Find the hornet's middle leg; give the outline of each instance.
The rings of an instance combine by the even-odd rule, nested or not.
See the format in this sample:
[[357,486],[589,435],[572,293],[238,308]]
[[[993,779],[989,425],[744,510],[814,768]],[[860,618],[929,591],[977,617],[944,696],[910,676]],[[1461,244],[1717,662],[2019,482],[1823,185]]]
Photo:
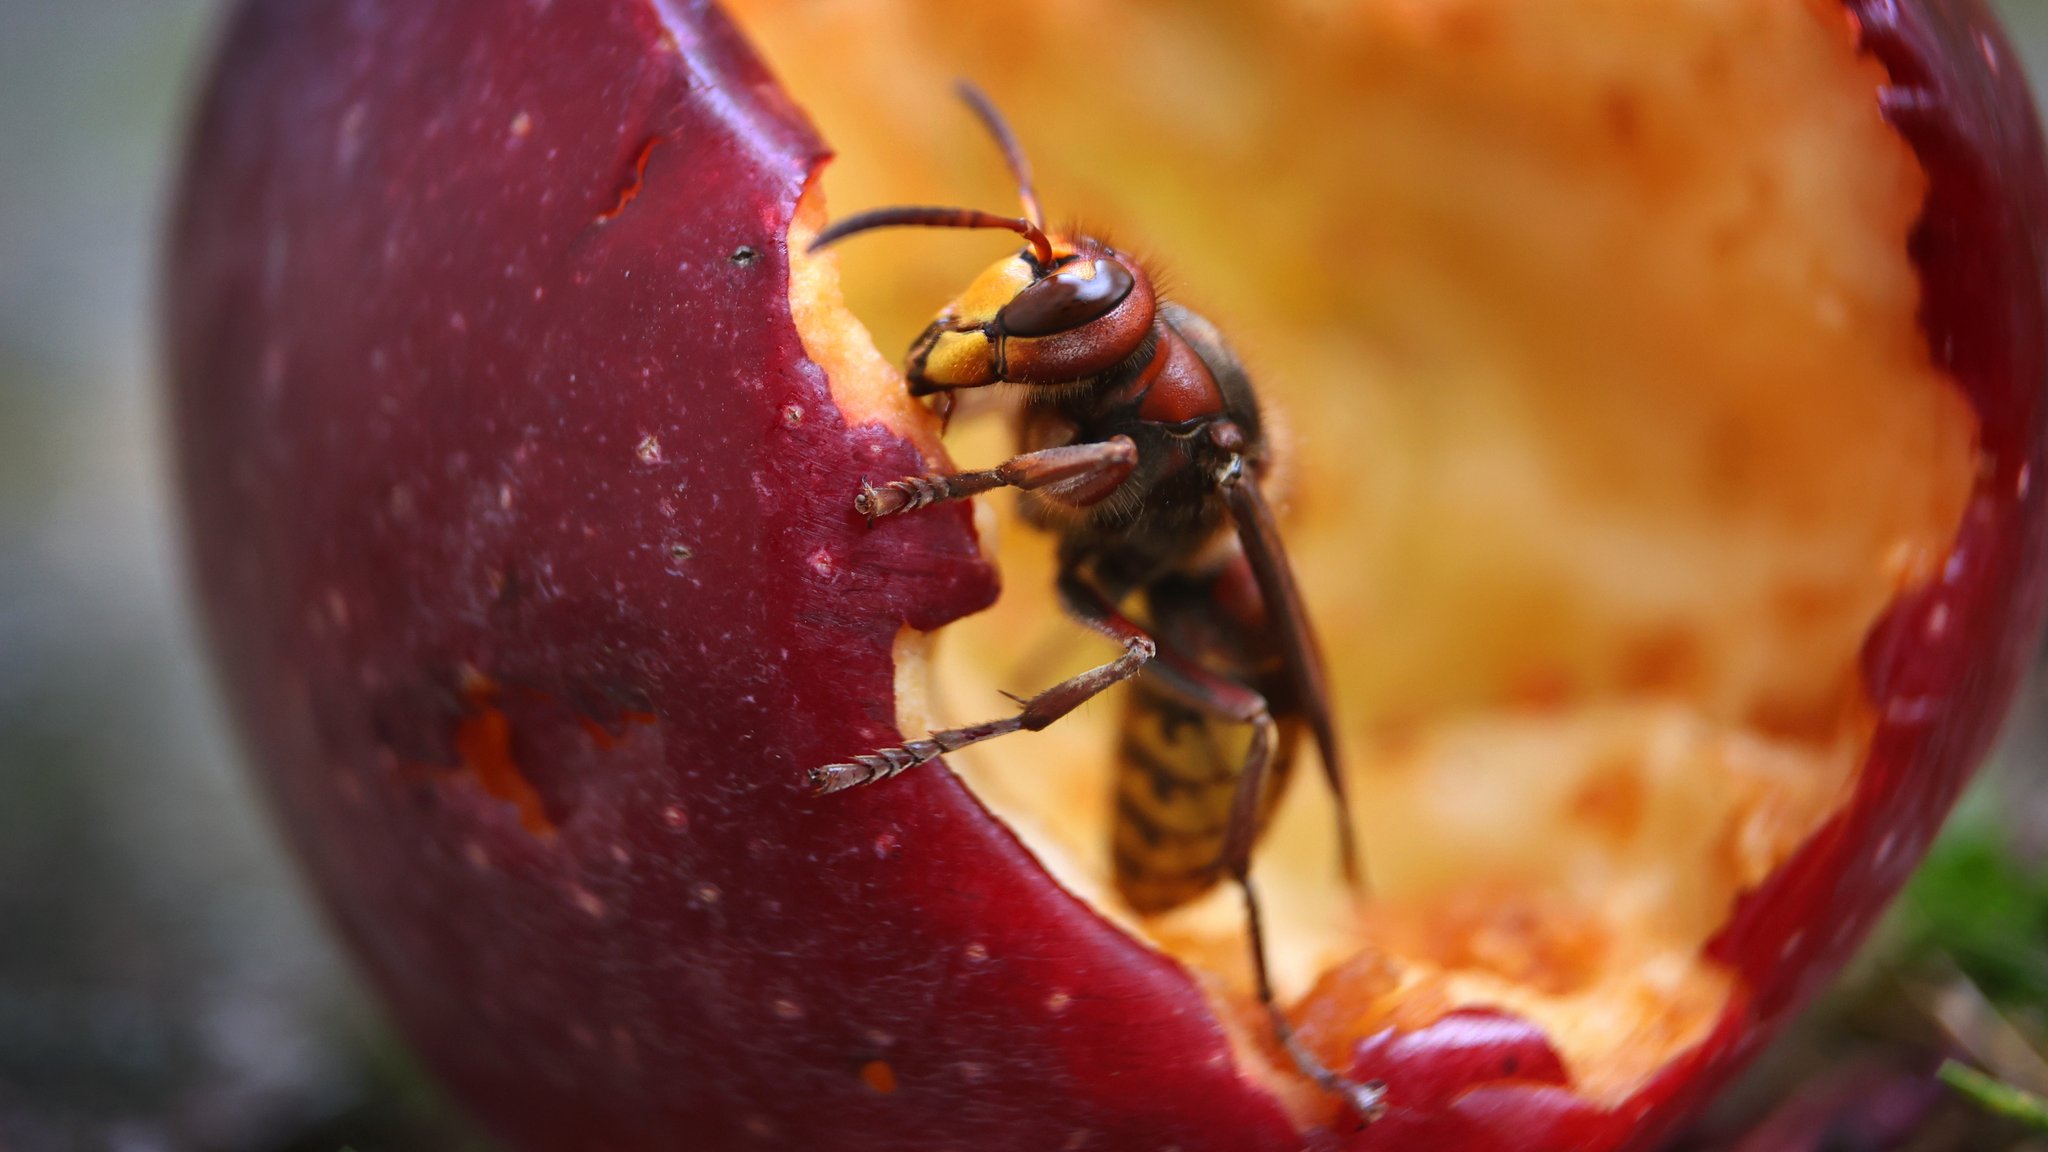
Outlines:
[[[1081,622],[1123,644],[1125,652],[1116,659],[1068,679],[1020,703],[1022,708],[1012,716],[932,733],[928,738],[854,757],[851,761],[826,765],[810,772],[810,783],[818,793],[831,793],[887,779],[943,755],[1011,732],[1042,730],[1111,686],[1137,674],[1156,655],[1156,645],[1149,635],[1117,614],[1106,620],[1080,615]],[[1061,589],[1081,578],[1071,573],[1062,576]],[[1070,595],[1069,607],[1077,607]]]

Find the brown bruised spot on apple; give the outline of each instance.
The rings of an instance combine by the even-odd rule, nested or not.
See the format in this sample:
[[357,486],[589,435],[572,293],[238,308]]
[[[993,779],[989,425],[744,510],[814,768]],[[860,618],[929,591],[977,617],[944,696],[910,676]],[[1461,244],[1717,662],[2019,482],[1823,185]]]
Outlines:
[[[1012,9],[902,4],[888,15],[749,0],[735,14],[840,154],[827,176],[834,213],[906,201],[1007,209],[1000,157],[948,95],[956,74],[985,85],[1014,118],[1055,219],[1079,209],[1126,245],[1162,254],[1170,292],[1223,324],[1291,436],[1285,532],[1328,656],[1374,892],[1355,906],[1339,882],[1325,791],[1302,771],[1254,864],[1268,905],[1279,986],[1316,1050],[1347,1067],[1358,1041],[1467,1012],[1501,1012],[1536,1025],[1586,1101],[1614,1106],[1706,1036],[1740,988],[1703,952],[1742,894],[1768,878],[1844,802],[1873,730],[1857,654],[1886,607],[1931,576],[1955,535],[1977,464],[1974,414],[1925,349],[1909,238],[1926,189],[1912,152],[1878,113],[1884,75],[1838,4],[1532,5],[1453,0],[1206,12],[1173,25],[1173,61],[1119,57],[1119,45],[1159,45],[1157,4]],[[1109,758],[1120,706],[1111,700],[1042,733],[979,746],[948,761],[1069,890],[1199,974],[1240,1041],[1239,1056],[1307,1117],[1329,1105],[1282,1074],[1252,1004],[1241,914],[1230,890],[1150,920],[1119,905],[1111,879]],[[891,357],[999,243],[902,232],[812,259],[801,254],[825,213],[812,187],[790,237],[792,314],[850,422],[882,421],[941,461],[930,416],[911,404],[851,312],[873,321]],[[999,714],[1002,689],[1029,692],[1103,656],[1053,604],[1051,549],[998,498],[1005,594],[996,609],[898,647],[899,713],[905,733]],[[1002,421],[956,423],[951,447],[966,467],[987,466],[1007,451]],[[1065,100],[1077,44],[1131,76]]]

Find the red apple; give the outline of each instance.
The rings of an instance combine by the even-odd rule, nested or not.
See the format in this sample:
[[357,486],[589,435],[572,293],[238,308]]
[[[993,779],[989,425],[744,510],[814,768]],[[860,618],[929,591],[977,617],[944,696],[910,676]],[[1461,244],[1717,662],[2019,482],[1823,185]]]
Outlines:
[[[1604,1148],[1648,1145],[1716,1087],[1846,956],[1911,867],[1990,740],[2039,629],[2043,587],[2045,169],[2017,62],[1975,0],[1651,2],[1432,0],[1186,12],[1176,7],[742,4],[736,18],[687,0],[250,2],[230,22],[177,200],[166,276],[175,432],[202,607],[243,734],[310,877],[409,1036],[465,1103],[516,1148]],[[1116,708],[848,795],[810,796],[805,770],[912,735],[933,717],[980,719],[1094,650],[1058,640],[1043,541],[1004,526],[999,608],[990,526],[959,505],[865,526],[850,504],[859,480],[945,466],[935,427],[841,301],[838,259],[802,252],[824,217],[821,128],[844,149],[835,212],[912,199],[1002,207],[998,160],[944,93],[964,73],[997,92],[1040,164],[1042,193],[1169,255],[1178,291],[1237,335],[1289,436],[1286,534],[1328,649],[1376,890],[1355,906],[1336,879],[1321,792],[1297,787],[1261,855],[1283,995],[1323,1056],[1389,1085],[1390,1114],[1363,1130],[1280,1062],[1249,1001],[1242,931],[1229,892],[1152,920],[1120,906],[1107,879],[1107,776]],[[850,246],[844,280],[865,317],[906,337],[999,248],[909,235]]]

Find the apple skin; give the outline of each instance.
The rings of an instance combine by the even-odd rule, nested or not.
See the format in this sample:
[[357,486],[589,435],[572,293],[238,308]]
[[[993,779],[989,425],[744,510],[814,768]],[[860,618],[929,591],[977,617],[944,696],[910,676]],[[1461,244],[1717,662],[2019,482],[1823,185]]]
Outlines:
[[2048,174],[2017,60],[1976,0],[1844,0],[1895,81],[1884,108],[1927,167],[1931,198],[1915,241],[1929,342],[1980,414],[1984,468],[1945,576],[1896,603],[1862,660],[1881,726],[1852,800],[1804,849],[1744,903],[1711,948],[1747,982],[1710,1042],[1611,1112],[1576,1099],[1541,1034],[1511,1018],[1458,1014],[1420,1033],[1361,1044],[1357,1070],[1426,1088],[1368,1130],[1303,1133],[1233,1069],[1227,1040],[1186,971],[1122,935],[1050,881],[950,773],[927,769],[884,788],[814,799],[805,768],[895,739],[892,641],[986,606],[997,590],[964,508],[864,526],[848,499],[862,476],[920,470],[921,447],[873,424],[849,427],[792,328],[785,237],[800,188],[827,151],[719,11],[687,0],[508,5],[496,0],[251,0],[229,21],[174,208],[165,284],[174,430],[199,603],[241,733],[312,882],[406,1033],[464,1103],[513,1148],[1195,1149],[1648,1147],[1702,1101],[1843,961],[1915,863],[1994,734],[2038,634],[2043,596]]

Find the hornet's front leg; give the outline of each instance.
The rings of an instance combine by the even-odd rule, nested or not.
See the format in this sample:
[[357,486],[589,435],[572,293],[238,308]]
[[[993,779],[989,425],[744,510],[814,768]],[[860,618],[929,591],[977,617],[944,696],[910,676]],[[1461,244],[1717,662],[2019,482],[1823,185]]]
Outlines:
[[1064,503],[1082,507],[1096,502],[1118,486],[1135,467],[1139,456],[1134,442],[1122,435],[1104,441],[1062,446],[1019,455],[993,469],[947,475],[931,474],[894,480],[878,486],[863,481],[854,501],[855,510],[869,521],[943,502],[968,497],[1004,487],[1041,492]]

